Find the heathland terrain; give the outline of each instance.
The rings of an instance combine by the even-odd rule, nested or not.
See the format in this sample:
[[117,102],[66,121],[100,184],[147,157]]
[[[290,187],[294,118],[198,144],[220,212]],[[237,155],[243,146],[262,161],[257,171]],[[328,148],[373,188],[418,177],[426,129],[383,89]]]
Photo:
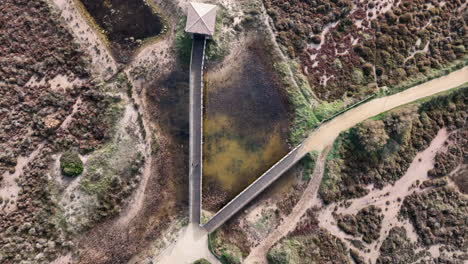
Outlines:
[[[465,263],[468,258],[466,220],[468,216],[467,127],[467,54],[468,9],[466,0],[289,0],[209,0],[219,6],[215,38],[207,43],[205,71],[203,218],[207,219],[290,150],[310,135],[309,139],[329,137],[330,142],[308,142],[310,153],[274,184],[209,237],[201,230],[187,226],[188,203],[189,63],[192,39],[183,32],[188,0],[89,1],[85,0],[1,0],[0,9],[0,263],[273,263]],[[362,122],[350,121],[332,133],[322,130],[335,115],[361,101],[385,97],[446,74],[448,78],[439,90],[454,89],[387,111]],[[409,99],[433,94],[431,87],[422,85]],[[465,84],[454,88],[452,83]]]

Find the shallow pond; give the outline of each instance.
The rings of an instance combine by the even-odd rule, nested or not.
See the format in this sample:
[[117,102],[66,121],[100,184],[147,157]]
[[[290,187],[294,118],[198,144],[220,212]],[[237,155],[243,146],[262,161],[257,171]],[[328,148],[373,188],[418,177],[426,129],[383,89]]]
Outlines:
[[140,46],[144,39],[160,34],[163,26],[161,19],[145,1],[141,0],[80,0],[86,9],[100,27],[105,30],[105,34],[109,40],[113,54],[117,61],[124,63],[128,62],[133,51]]
[[287,140],[288,136],[288,107],[269,65],[265,60],[262,48],[252,43],[247,45],[239,56],[246,56],[229,65],[220,66],[216,71],[208,71],[205,77],[204,127],[203,194],[203,208],[214,212],[219,209],[256,179],[288,152]]

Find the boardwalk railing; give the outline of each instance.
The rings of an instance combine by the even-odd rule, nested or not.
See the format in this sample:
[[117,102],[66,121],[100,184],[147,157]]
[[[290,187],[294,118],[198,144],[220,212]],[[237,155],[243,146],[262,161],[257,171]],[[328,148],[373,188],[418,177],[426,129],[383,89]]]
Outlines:
[[189,217],[190,221],[199,224],[201,215],[201,199],[202,177],[202,154],[203,108],[203,76],[204,56],[206,41],[204,36],[198,35],[194,35],[192,47],[190,70],[190,134],[189,167]]

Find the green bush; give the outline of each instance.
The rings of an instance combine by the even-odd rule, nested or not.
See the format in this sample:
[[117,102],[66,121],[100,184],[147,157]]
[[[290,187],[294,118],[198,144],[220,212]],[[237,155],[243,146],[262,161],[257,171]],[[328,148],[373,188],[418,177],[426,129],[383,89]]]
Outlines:
[[224,264],[241,264],[240,259],[225,252],[221,255],[221,262]]
[[184,27],[184,26],[186,22],[186,18],[184,18],[178,23],[175,38],[175,44],[176,52],[178,56],[181,63],[185,65],[189,65],[190,64],[192,44],[192,40],[190,36],[185,32]]
[[66,152],[61,156],[60,161],[60,165],[62,173],[65,176],[71,177],[75,177],[81,174],[83,170],[83,163],[80,158],[78,154],[76,152],[72,152],[68,151],[70,152]]
[[283,251],[275,250],[270,250],[270,252],[268,252],[267,257],[268,263],[273,264],[288,264],[289,262],[289,257],[287,253]]
[[201,259],[197,260],[192,264],[211,264],[209,261],[203,258]]

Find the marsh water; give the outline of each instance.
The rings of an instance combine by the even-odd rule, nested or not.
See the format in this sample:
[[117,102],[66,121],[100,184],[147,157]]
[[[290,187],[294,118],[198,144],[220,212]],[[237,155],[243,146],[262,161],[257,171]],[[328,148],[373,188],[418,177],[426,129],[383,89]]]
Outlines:
[[110,43],[113,54],[117,61],[124,63],[128,62],[134,49],[141,45],[144,39],[160,34],[163,26],[161,18],[156,13],[144,0],[89,0],[80,0],[89,14],[93,17],[96,22],[105,32]]
[[210,71],[205,75],[204,118],[203,131],[204,135],[203,158],[203,208],[214,212],[219,209],[256,179],[288,152],[287,140],[288,136],[288,107],[275,78],[272,74],[271,64],[266,62],[262,49],[253,44],[246,46],[241,56],[249,56],[218,68],[220,70]]

